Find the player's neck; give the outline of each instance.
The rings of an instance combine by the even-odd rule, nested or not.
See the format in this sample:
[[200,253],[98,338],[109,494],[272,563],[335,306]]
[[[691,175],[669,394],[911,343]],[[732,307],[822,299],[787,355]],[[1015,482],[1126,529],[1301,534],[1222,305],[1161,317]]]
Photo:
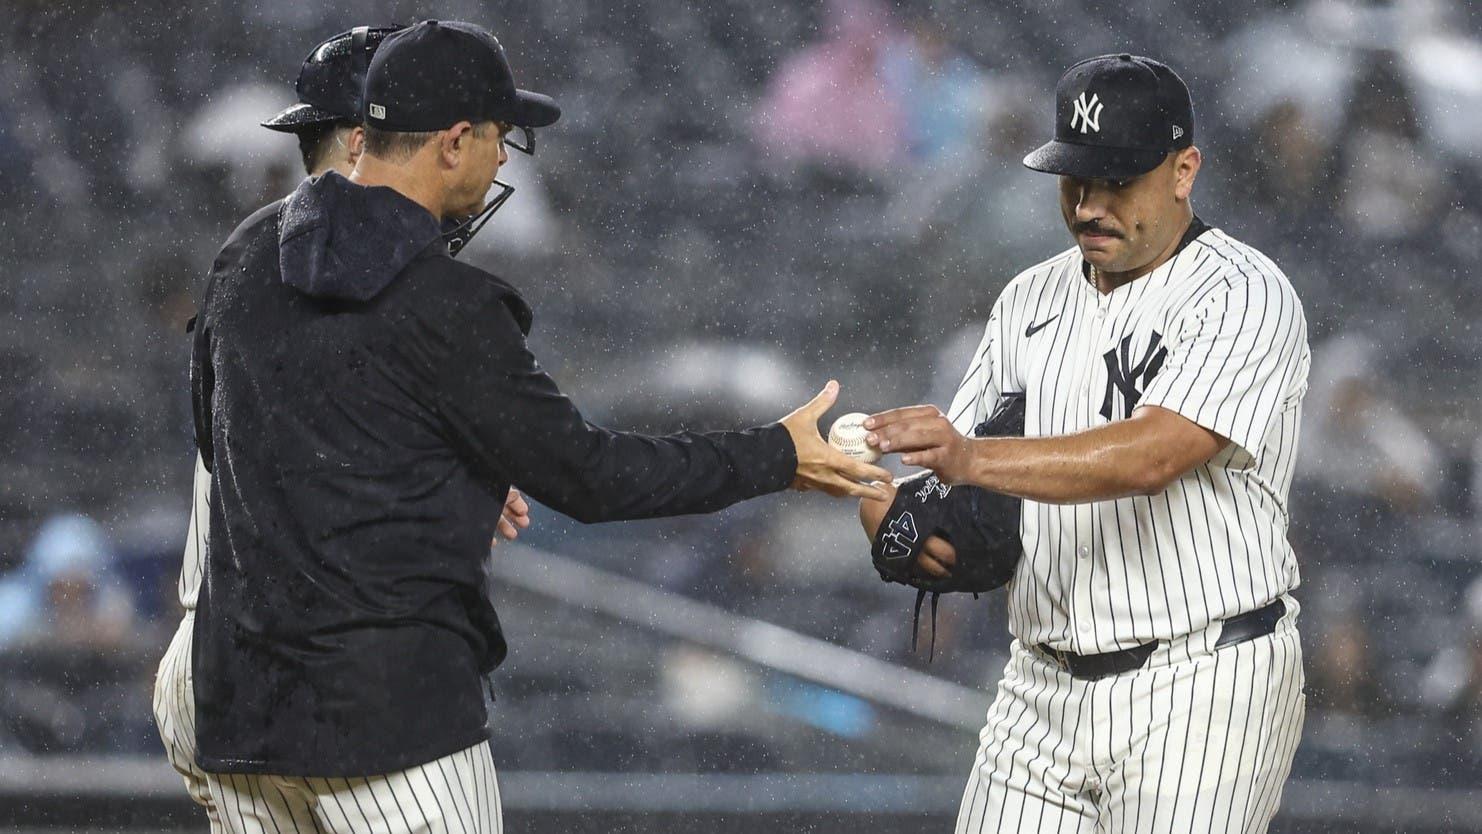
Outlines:
[[1102,270],[1088,263],[1090,269],[1089,278],[1099,293],[1106,294],[1152,272],[1172,258],[1178,251],[1183,238],[1193,220],[1194,215],[1191,210],[1181,221],[1167,244],[1152,261],[1140,267],[1120,272],[1111,272]]
[[363,186],[382,186],[391,188],[421,206],[440,221],[443,215],[443,205],[441,189],[436,177],[422,170],[416,164],[394,164],[368,154],[361,154],[350,177],[351,181]]

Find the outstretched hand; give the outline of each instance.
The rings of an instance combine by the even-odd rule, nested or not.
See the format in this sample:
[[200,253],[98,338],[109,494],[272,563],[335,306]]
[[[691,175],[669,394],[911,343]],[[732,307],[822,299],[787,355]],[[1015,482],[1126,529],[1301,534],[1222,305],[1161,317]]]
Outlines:
[[960,484],[966,480],[971,470],[971,450],[969,439],[960,433],[935,405],[919,405],[891,410],[869,416],[863,425],[868,430],[865,443],[883,453],[902,453],[901,462],[906,465],[917,466],[932,470],[947,484]]
[[819,490],[836,497],[848,496],[882,498],[885,494],[881,488],[869,482],[888,482],[891,474],[885,469],[852,459],[827,443],[819,433],[818,422],[834,404],[839,394],[839,383],[831,380],[814,399],[782,419],[781,423],[790,432],[796,451],[798,467],[791,487],[798,490]]

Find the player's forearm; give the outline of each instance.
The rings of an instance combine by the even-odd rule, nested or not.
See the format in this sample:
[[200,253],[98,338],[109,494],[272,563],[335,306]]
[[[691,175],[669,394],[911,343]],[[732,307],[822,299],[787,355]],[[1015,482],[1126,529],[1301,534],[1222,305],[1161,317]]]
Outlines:
[[1075,434],[1041,438],[988,438],[971,440],[969,446],[972,462],[968,482],[995,491],[1045,503],[1079,503],[1161,492],[1176,474],[1176,464],[1159,448],[1163,445],[1129,420]]

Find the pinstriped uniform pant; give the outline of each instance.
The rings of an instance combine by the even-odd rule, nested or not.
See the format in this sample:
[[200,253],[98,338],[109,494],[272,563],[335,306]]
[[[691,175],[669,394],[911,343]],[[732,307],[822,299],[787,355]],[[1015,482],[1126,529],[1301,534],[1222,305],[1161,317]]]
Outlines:
[[183,777],[190,797],[205,808],[212,834],[487,834],[502,834],[501,804],[489,744],[485,742],[422,765],[380,776],[343,778],[291,777],[250,774],[206,774],[195,764],[194,700],[190,669],[190,654],[193,613],[188,612],[159,667],[153,701],[154,715],[171,764]]
[[250,774],[209,774],[205,780],[225,833],[240,834],[503,834],[500,800],[488,741],[433,761],[398,772],[379,776],[342,778],[292,777]]
[[1112,832],[1116,834],[1263,833],[1275,813],[1300,735],[1305,709],[1301,648],[1295,624],[1297,603],[1285,596],[1288,611],[1273,634],[1214,650],[1220,625],[1158,647],[1143,669],[1094,681],[1075,679],[1050,660],[1016,640],[987,720],[958,814],[957,834],[1001,832]]
[[183,777],[189,797],[205,808],[212,834],[223,832],[217,808],[207,788],[206,774],[196,766],[195,714],[191,673],[191,644],[194,619],[194,611],[188,609],[158,668],[152,702],[153,712],[170,764]]

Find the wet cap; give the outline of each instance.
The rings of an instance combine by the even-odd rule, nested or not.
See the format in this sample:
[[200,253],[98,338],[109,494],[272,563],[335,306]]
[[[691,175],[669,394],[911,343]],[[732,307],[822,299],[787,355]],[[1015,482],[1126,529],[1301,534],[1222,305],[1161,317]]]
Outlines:
[[1023,161],[1028,168],[1053,174],[1100,179],[1127,179],[1150,171],[1163,162],[1168,153],[1192,146],[1194,135],[1194,117],[1191,96],[1183,80],[1165,64],[1146,57],[1124,54],[1099,56],[1073,65],[1061,78],[1056,87],[1056,121],[1054,139],[1030,153]]
[[310,126],[337,121],[360,122],[361,100],[366,72],[372,55],[386,37],[401,27],[360,27],[338,34],[318,44],[304,61],[296,83],[298,102],[261,124],[265,127],[284,132],[295,132]]
[[461,121],[500,121],[523,127],[544,127],[558,120],[561,110],[549,96],[517,89],[503,49],[492,33],[479,26],[464,22],[427,20],[409,27],[389,37],[372,59],[365,83],[366,125],[388,131],[411,132],[444,130]]

